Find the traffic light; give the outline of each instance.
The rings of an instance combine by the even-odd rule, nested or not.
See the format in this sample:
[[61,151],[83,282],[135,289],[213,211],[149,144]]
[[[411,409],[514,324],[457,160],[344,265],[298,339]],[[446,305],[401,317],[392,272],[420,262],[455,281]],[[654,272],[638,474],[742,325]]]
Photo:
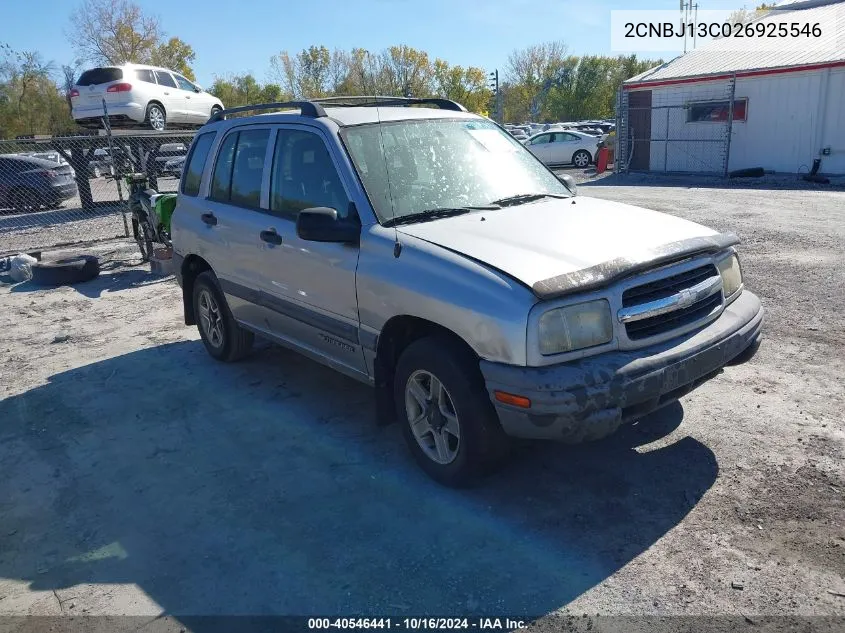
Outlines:
[[499,84],[499,80],[498,69],[489,73],[489,85],[494,95],[494,119],[501,123],[503,119],[501,110],[501,106]]

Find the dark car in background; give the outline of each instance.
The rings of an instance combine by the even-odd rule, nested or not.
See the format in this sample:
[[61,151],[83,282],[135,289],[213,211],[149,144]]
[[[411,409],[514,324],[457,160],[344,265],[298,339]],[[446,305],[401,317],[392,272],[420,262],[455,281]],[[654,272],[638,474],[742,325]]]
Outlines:
[[161,144],[154,156],[149,156],[147,160],[147,170],[156,176],[173,175],[174,171],[173,167],[176,163],[172,162],[176,159],[181,159],[183,162],[187,152],[187,146],[182,142],[175,142]]
[[0,208],[21,211],[36,211],[41,207],[54,208],[60,206],[64,201],[76,197],[78,192],[73,170],[66,164],[60,164],[50,160],[24,155],[16,154],[12,155],[0,155]]

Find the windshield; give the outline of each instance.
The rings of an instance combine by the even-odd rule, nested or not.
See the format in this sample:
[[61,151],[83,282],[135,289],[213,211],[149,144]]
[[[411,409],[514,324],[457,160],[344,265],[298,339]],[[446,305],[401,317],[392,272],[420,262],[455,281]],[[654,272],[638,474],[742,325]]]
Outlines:
[[439,209],[487,206],[498,200],[526,194],[570,195],[568,189],[520,143],[491,122],[481,119],[426,119],[357,126],[343,129],[342,136],[379,220],[383,222]]

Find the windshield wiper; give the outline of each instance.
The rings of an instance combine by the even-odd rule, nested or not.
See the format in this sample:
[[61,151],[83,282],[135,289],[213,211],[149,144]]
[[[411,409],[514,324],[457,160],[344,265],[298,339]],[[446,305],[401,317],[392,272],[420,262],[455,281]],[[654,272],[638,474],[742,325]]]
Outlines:
[[531,193],[527,194],[519,194],[499,199],[492,202],[493,205],[505,206],[509,206],[521,204],[537,200],[548,197],[565,199],[571,197],[569,195],[549,193]]
[[502,207],[492,204],[490,205],[469,206],[461,207],[449,207],[430,209],[416,213],[397,217],[387,220],[381,224],[386,227],[423,222],[443,218],[466,214],[472,211],[481,210],[496,210]]

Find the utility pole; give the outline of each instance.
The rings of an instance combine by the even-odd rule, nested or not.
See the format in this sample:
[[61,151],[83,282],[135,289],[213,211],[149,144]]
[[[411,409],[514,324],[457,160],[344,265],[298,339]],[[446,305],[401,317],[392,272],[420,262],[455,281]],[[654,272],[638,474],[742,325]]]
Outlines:
[[489,85],[494,94],[495,112],[494,120],[502,124],[504,123],[503,111],[501,99],[501,94],[499,84],[499,76],[497,69],[489,74]]

